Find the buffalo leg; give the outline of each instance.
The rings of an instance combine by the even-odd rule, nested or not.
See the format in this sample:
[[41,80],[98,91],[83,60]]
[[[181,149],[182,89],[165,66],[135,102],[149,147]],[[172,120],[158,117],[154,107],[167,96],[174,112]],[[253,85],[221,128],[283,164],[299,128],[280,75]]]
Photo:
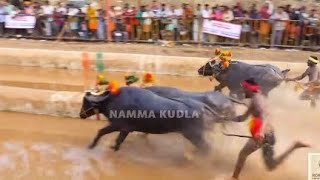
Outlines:
[[114,127],[116,126],[110,125],[106,127],[99,130],[96,136],[93,141],[89,147],[89,149],[93,149],[97,144],[101,137],[107,134],[114,132],[118,130],[118,128]]
[[224,84],[220,83],[219,85],[215,86],[214,91],[216,91],[221,92],[222,90],[222,89],[226,87]]
[[120,133],[117,138],[116,141],[116,142],[115,146],[110,147],[115,151],[118,151],[120,147],[120,146],[124,141],[128,135],[130,133],[126,131],[120,131]]
[[208,153],[210,148],[209,145],[204,138],[202,133],[198,132],[190,133],[190,132],[188,133],[183,133],[183,136],[187,139],[195,146],[199,149],[202,154],[206,154]]

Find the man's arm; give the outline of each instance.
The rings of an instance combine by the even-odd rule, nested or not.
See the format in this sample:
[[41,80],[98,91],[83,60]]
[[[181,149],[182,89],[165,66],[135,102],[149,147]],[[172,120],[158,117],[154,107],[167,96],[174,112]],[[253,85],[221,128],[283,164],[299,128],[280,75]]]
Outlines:
[[243,122],[248,119],[248,118],[250,115],[252,111],[252,105],[250,105],[246,112],[242,115],[238,116],[231,120],[234,122]]
[[310,74],[309,71],[309,67],[303,74],[297,77],[293,78],[288,78],[287,81],[299,81],[303,79]]

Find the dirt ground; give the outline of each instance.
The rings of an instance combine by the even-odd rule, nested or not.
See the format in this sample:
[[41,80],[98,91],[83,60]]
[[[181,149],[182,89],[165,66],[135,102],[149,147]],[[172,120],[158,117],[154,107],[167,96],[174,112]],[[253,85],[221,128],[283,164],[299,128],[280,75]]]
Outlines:
[[214,47],[199,47],[198,45],[186,46],[176,46],[171,48],[167,47],[162,47],[158,45],[150,44],[125,44],[90,42],[92,43],[70,42],[64,42],[42,41],[34,40],[0,39],[0,47],[13,48],[40,49],[64,50],[69,51],[87,51],[96,52],[100,51],[105,52],[124,53],[143,54],[174,56],[199,57],[207,58],[212,56],[214,48],[218,48],[227,49],[233,52],[233,59],[248,60],[275,61],[298,62],[305,62],[310,55],[319,55],[319,53],[311,52],[307,51],[291,50],[282,50],[260,49],[245,48],[235,47],[222,47],[218,46]]

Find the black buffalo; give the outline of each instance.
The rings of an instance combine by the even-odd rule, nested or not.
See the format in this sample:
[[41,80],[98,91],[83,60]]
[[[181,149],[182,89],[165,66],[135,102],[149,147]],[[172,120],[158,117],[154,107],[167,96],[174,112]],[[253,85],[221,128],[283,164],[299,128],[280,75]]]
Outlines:
[[[97,135],[94,139],[89,148],[94,148],[102,136],[114,132],[120,132],[116,140],[116,144],[112,147],[115,151],[119,150],[120,146],[129,134],[134,131],[152,134],[162,134],[174,132],[182,134],[187,139],[201,151],[199,152],[208,152],[209,146],[204,137],[204,135],[206,128],[211,126],[213,122],[218,121],[221,117],[216,116],[213,110],[203,103],[185,98],[167,98],[159,96],[148,90],[135,87],[122,87],[119,94],[115,95],[107,91],[101,95],[94,95],[91,93],[86,93],[83,99],[83,103],[80,116],[83,119],[87,118],[97,113],[101,113],[107,117],[110,124],[98,131]],[[179,113],[162,116],[163,112],[183,112],[186,114],[182,117],[177,114]],[[132,112],[146,112],[147,115],[140,113],[140,116],[136,113],[135,118]],[[123,111],[122,115],[119,114]],[[128,112],[131,112],[130,116]]]
[[213,76],[220,83],[215,88],[216,91],[220,91],[226,87],[230,90],[230,96],[235,97],[241,100],[245,99],[244,98],[244,92],[241,86],[241,82],[247,79],[254,78],[261,87],[262,93],[267,97],[270,91],[280,85],[285,79],[287,74],[291,70],[287,69],[282,71],[277,67],[272,65],[267,64],[259,65],[253,65],[242,62],[236,61],[231,61],[229,68],[223,70],[220,65],[220,64],[215,61],[210,61],[203,66],[198,70],[198,74],[204,76]]

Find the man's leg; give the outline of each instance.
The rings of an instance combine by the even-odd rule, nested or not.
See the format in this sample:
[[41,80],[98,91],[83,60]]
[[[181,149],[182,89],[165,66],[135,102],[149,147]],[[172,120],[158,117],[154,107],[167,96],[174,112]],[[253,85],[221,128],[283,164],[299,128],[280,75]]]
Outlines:
[[265,135],[265,141],[263,145],[262,144],[263,157],[266,167],[271,171],[273,170],[279,165],[286,159],[287,159],[290,154],[294,152],[293,151],[299,148],[309,147],[308,145],[301,142],[296,142],[281,155],[277,158],[274,158],[274,150],[275,138],[274,133],[269,133]]
[[248,156],[257,150],[261,147],[258,142],[254,141],[253,139],[249,139],[249,140],[240,152],[240,155],[239,153],[238,158],[233,175],[232,177],[235,179],[239,179],[238,178],[246,160]]

